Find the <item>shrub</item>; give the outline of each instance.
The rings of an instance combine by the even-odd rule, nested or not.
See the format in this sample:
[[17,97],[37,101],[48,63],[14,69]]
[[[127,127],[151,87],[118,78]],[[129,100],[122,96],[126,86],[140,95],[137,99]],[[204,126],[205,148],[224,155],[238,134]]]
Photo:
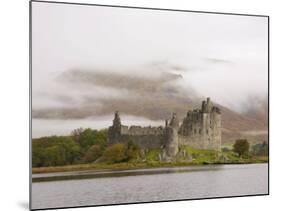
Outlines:
[[124,144],[115,144],[106,148],[106,149],[103,154],[102,159],[103,160],[110,163],[116,163],[124,161],[128,159],[127,150],[127,146]]
[[128,147],[127,152],[128,160],[140,159],[139,158],[141,157],[141,153],[140,148],[131,141],[128,142]]
[[265,142],[261,143],[263,144],[257,144],[252,147],[252,151],[253,155],[260,156],[268,156],[268,144]]
[[92,162],[94,161],[102,155],[102,149],[100,145],[92,145],[87,151],[84,156],[83,159],[86,162]]

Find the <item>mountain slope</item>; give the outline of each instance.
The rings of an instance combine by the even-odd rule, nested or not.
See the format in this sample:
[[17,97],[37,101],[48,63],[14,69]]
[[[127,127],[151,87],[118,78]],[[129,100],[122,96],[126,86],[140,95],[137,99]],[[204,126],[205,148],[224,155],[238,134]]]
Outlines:
[[222,112],[222,139],[223,143],[231,143],[235,141],[236,139],[241,138],[245,138],[252,142],[259,142],[266,141],[268,140],[267,133],[267,115],[263,114],[260,112],[255,115],[251,115],[241,114],[219,105],[220,108]]

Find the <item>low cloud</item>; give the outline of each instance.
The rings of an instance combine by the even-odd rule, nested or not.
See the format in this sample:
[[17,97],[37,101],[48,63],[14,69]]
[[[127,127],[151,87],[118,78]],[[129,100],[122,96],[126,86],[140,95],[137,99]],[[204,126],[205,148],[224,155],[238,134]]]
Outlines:
[[119,110],[122,114],[144,117],[151,120],[162,120],[169,117],[172,112],[177,112],[183,115],[186,111],[188,107],[192,106],[194,101],[197,97],[195,92],[191,88],[187,89],[182,86],[182,75],[165,71],[158,71],[154,68],[151,73],[142,75],[140,70],[137,70],[135,75],[111,71],[107,70],[103,71],[92,71],[76,70],[66,71],[62,73],[55,79],[55,83],[59,84],[69,91],[61,93],[52,92],[48,97],[60,102],[63,106],[47,106],[39,108],[34,107],[32,112],[33,118],[44,119],[73,119],[94,118],[100,116],[111,115],[115,110]]

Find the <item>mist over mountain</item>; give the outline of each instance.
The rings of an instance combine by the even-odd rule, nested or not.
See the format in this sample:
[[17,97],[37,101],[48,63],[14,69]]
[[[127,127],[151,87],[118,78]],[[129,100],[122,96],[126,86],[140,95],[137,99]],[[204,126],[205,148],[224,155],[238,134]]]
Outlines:
[[242,113],[250,118],[254,118],[258,120],[263,123],[266,128],[268,127],[268,95],[264,95],[266,96],[258,96],[260,97],[255,96],[251,96],[248,101],[247,106],[245,106],[245,110]]
[[[48,104],[40,105],[33,107],[32,115],[34,119],[61,120],[66,120],[70,121],[92,118],[94,122],[96,118],[104,116],[110,116],[117,110],[124,116],[129,115],[144,118],[150,121],[163,121],[171,116],[173,112],[177,113],[180,119],[183,119],[187,111],[196,108],[200,108],[201,102],[204,98],[213,96],[200,96],[193,88],[186,85],[182,75],[180,74],[162,70],[161,72],[154,71],[149,75],[142,75],[140,71],[133,75],[119,72],[72,70],[63,72],[54,79],[54,85],[50,87],[49,92],[44,93],[39,96],[49,99]],[[267,121],[267,103],[259,98],[249,98],[249,102],[245,106],[244,112],[239,113],[215,102],[212,102],[221,109],[222,113],[223,140],[228,142],[240,137],[251,137],[255,136],[255,139],[261,140],[266,139]]]

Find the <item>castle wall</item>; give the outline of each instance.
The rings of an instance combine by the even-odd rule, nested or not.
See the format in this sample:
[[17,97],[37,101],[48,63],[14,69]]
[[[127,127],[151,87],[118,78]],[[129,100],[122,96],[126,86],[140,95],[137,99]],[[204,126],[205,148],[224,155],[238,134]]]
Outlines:
[[115,117],[113,121],[113,125],[109,127],[108,144],[122,143],[126,144],[130,141],[144,149],[153,149],[164,148],[167,155],[171,157],[175,156],[177,154],[179,146],[184,145],[188,145],[195,148],[220,150],[221,146],[221,116],[220,111],[217,107],[213,106],[209,98],[207,98],[207,101],[203,101],[201,109],[197,109],[188,112],[181,125],[180,125],[175,113],[170,121],[166,120],[166,124],[164,128],[162,126],[156,127],[150,127],[132,126],[130,127],[122,125],[120,119],[118,112],[115,113]]
[[178,138],[178,142],[180,146],[185,145],[191,146],[191,147],[200,149],[204,149],[204,143],[201,139],[200,141],[197,137],[190,137],[179,135]]
[[150,127],[132,126],[130,127],[123,125],[117,121],[119,123],[116,125],[112,125],[114,126],[109,127],[108,142],[108,144],[112,144],[121,143],[126,144],[130,141],[131,141],[135,144],[141,148],[146,149],[155,149],[159,148],[163,145],[164,135],[164,130],[162,126],[158,127]]
[[135,136],[142,135],[162,135],[164,130],[162,126],[157,127],[153,127],[149,126],[148,127],[134,126],[129,127],[127,126],[123,126],[122,124],[121,130],[121,134],[124,135],[137,135]]
[[201,113],[191,115],[187,115],[187,116],[183,122],[179,131],[179,145],[188,145],[195,148],[203,149],[207,149],[220,150],[221,146],[221,115],[215,112],[205,113]]
[[207,102],[203,100],[201,110],[197,109],[188,112],[181,125],[179,131],[179,145],[189,145],[195,148],[220,150],[221,144],[221,119],[220,110],[212,105],[208,97]]
[[212,149],[214,149],[218,151],[222,150],[221,149],[221,115],[215,112],[211,114],[214,116],[212,118],[214,121],[212,125],[213,132],[212,135],[213,142],[212,147]]
[[125,134],[127,135],[120,135],[120,136],[116,138],[114,142],[111,142],[111,144],[120,143],[126,144],[130,141],[131,141],[142,149],[157,149],[162,147],[163,143],[163,135],[131,135]]

